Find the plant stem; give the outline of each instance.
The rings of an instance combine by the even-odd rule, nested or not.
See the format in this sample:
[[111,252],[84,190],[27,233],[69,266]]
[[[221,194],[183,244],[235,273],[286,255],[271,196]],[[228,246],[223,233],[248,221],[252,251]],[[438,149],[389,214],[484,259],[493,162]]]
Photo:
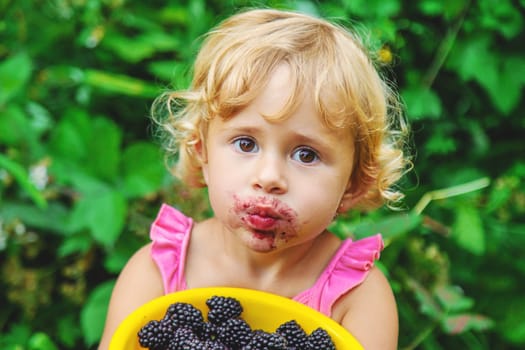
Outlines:
[[471,3],[470,1],[466,3],[465,8],[461,12],[458,18],[457,17],[452,26],[441,43],[437,50],[437,52],[429,68],[425,74],[422,79],[423,87],[430,88],[442,67],[452,48],[453,47],[460,29],[463,23]]
[[464,194],[478,190],[487,187],[490,183],[490,179],[484,176],[483,178],[459,185],[442,189],[432,191],[425,194],[421,198],[417,204],[412,208],[413,212],[417,214],[421,214],[428,204],[433,200],[443,199]]
[[410,344],[401,349],[402,350],[412,350],[414,349],[426,339],[433,331],[436,327],[438,323],[433,323],[435,324],[430,325],[417,335]]

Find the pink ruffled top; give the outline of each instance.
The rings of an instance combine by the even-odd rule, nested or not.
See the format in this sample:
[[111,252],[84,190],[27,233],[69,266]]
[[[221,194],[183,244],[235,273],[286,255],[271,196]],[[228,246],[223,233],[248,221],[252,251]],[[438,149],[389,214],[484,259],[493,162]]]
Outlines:
[[[317,310],[330,317],[333,304],[343,295],[363,282],[375,261],[384,247],[382,238],[380,234],[355,241],[348,239],[344,240],[340,247],[313,286],[297,295],[293,299]],[[193,220],[172,207],[163,204],[157,217],[152,224],[150,234],[152,241],[151,254],[162,276],[165,294],[187,289],[184,273],[186,256]]]

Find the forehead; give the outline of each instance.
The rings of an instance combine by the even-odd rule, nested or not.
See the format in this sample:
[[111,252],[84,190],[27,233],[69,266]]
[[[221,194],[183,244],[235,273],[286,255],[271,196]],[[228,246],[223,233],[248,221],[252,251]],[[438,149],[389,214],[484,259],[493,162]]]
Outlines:
[[233,114],[230,118],[213,118],[209,126],[216,131],[243,131],[256,133],[266,131],[279,135],[286,135],[292,138],[312,141],[327,146],[331,145],[336,146],[342,143],[349,147],[352,140],[351,133],[348,128],[334,128],[325,123],[317,108],[311,93],[306,92],[298,96],[294,95],[295,91],[290,82],[291,71],[287,65],[281,63],[271,74],[266,85],[250,103],[237,113]]
[[278,116],[283,117],[293,112],[293,109],[298,107],[298,100],[304,100],[304,94],[297,95],[297,91],[294,91],[292,84],[292,76],[290,67],[287,64],[280,63],[270,75],[267,83],[260,93],[250,104],[247,108],[257,109],[258,113],[262,116],[269,119],[279,119]]
[[215,117],[230,118],[254,101],[268,83],[268,78],[275,69],[284,63],[289,65],[292,73],[289,77],[292,93],[280,112],[266,114],[276,119],[284,118],[295,108],[305,93],[312,93],[315,105],[325,123],[331,127],[358,130],[363,119],[355,119],[356,113],[371,115],[379,114],[374,110],[382,108],[382,104],[368,101],[370,93],[373,100],[382,96],[381,84],[376,84],[377,74],[356,37],[350,32],[330,23],[303,15],[270,11],[249,11],[225,21],[207,37],[195,63],[192,87],[197,93],[202,107],[205,123]]

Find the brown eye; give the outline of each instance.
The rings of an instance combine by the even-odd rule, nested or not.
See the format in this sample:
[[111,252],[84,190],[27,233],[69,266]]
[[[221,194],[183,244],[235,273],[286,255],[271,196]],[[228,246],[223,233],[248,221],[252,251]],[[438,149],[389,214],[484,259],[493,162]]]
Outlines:
[[311,164],[317,162],[319,159],[319,157],[315,151],[309,148],[299,148],[292,156],[293,159],[305,164]]
[[241,152],[246,153],[250,153],[257,152],[258,148],[254,140],[245,137],[241,138],[235,139],[233,143],[236,149]]

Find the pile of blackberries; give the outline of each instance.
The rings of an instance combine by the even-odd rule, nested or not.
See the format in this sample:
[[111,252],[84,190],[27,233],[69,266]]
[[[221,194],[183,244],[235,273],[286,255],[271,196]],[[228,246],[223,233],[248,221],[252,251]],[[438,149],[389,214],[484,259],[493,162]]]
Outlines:
[[303,329],[294,319],[280,325],[273,333],[257,329],[253,329],[241,316],[243,309],[239,301],[235,298],[223,296],[212,296],[205,302],[208,307],[207,321],[205,321],[201,311],[189,303],[178,302],[170,305],[162,319],[150,321],[139,330],[138,335],[140,345],[151,350],[315,350],[335,350],[335,346],[327,331],[320,327],[308,334]]

